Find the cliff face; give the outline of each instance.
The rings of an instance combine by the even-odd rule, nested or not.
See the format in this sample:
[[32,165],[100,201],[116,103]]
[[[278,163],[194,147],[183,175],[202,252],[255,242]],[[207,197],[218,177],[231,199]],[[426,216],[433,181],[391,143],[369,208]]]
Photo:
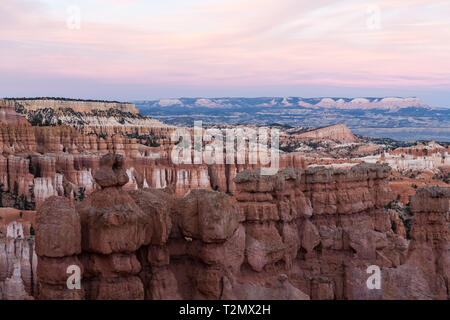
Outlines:
[[[249,262],[253,270],[265,274],[270,264],[282,261],[289,277],[295,286],[315,299],[375,299],[380,298],[379,292],[371,292],[366,288],[365,269],[370,265],[376,264],[381,267],[392,267],[400,264],[405,255],[406,241],[392,231],[390,217],[384,206],[391,200],[386,179],[390,168],[383,166],[358,165],[349,170],[317,168],[300,171],[284,171],[277,177],[263,178],[254,173],[243,173],[236,178],[239,192],[236,197],[247,216],[256,237],[261,239],[262,230],[266,230],[264,248],[276,248],[276,243],[280,251],[277,256],[270,252],[265,253],[266,260],[261,265]],[[255,258],[263,256],[262,252],[257,252]],[[363,278],[354,278],[361,274]]]
[[151,118],[128,114],[123,125],[115,122],[96,123],[102,119],[99,114],[107,115],[113,117],[119,111],[96,111],[92,116],[97,122],[89,126],[89,113],[77,113],[80,117],[71,116],[66,119],[78,129],[66,126],[54,126],[50,127],[30,126],[23,116],[16,113],[12,107],[7,107],[4,102],[0,109],[0,115],[6,120],[0,124],[0,206],[32,209],[39,206],[47,198],[54,195],[65,196],[76,201],[98,188],[93,177],[98,168],[101,155],[108,153],[127,155],[127,172],[130,182],[126,189],[142,188],[148,186],[157,188],[172,187],[182,196],[193,187],[211,188],[209,175],[207,166],[186,167],[175,168],[170,160],[170,134],[174,129],[158,122],[161,126],[156,125]]
[[0,300],[25,300],[32,299],[36,292],[36,277],[37,257],[34,248],[34,237],[30,235],[30,224],[13,221],[7,224],[0,225],[0,255]]
[[[182,199],[178,199],[169,191],[149,189],[124,193],[121,188],[128,180],[121,156],[107,156],[102,159],[101,167],[95,176],[97,183],[103,186],[75,208],[62,198],[52,197],[45,202],[37,216],[36,245],[40,264],[45,263],[45,270],[38,269],[39,284],[41,289],[38,296],[43,299],[66,298],[95,299],[177,299],[184,298],[205,299],[234,298],[238,297],[304,299],[308,297],[290,284],[284,276],[273,279],[273,286],[268,288],[260,284],[246,283],[236,283],[236,274],[240,273],[240,266],[245,262],[246,232],[243,223],[245,218],[237,204],[230,196],[217,192],[202,190],[194,190]],[[63,286],[65,278],[55,279],[69,264],[78,264],[83,271],[82,280],[82,289],[77,291],[70,290]],[[44,230],[51,225],[57,232],[49,233]],[[54,208],[62,208],[62,212],[55,212]],[[51,245],[62,250],[52,250]],[[63,233],[70,236],[61,237]]]
[[137,114],[138,110],[134,104],[115,102],[91,101],[69,100],[49,99],[43,98],[41,99],[10,99],[4,100],[7,105],[17,108],[22,108],[28,111],[43,109],[51,109],[55,110],[64,109],[71,109],[76,112],[88,113],[94,110],[103,111],[107,111],[111,109]]
[[[7,124],[0,124],[0,165],[1,169],[0,181],[4,195],[2,205],[25,209],[33,209],[40,206],[44,200],[53,195],[64,196],[77,201],[100,187],[95,183],[93,176],[98,168],[100,156],[109,152],[126,156],[126,165],[130,183],[124,188],[130,190],[148,187],[157,188],[171,187],[178,196],[183,196],[192,189],[199,188],[216,190],[224,192],[234,192],[236,188],[233,178],[242,170],[260,167],[261,164],[249,164],[247,152],[245,164],[237,164],[237,158],[234,163],[221,165],[174,165],[171,160],[171,152],[176,142],[171,140],[171,135],[175,128],[160,123],[150,118],[117,110],[92,110],[88,112],[78,112],[66,109],[39,109],[27,111],[21,107],[28,117],[32,114],[39,118],[39,123],[53,126],[38,126]],[[280,167],[306,168],[306,163],[303,154],[291,153],[280,153]],[[353,135],[337,133],[333,135],[334,128],[317,130],[329,138],[346,140]],[[23,118],[9,108],[3,107],[16,117]],[[343,128],[336,126],[339,132]]]
[[380,161],[389,164],[394,169],[398,171],[407,170],[430,170],[435,171],[450,167],[450,160],[449,156],[450,152],[450,147],[445,148],[435,143],[431,142],[425,145],[421,143],[411,147],[403,148],[398,148],[392,151],[375,156],[362,158],[368,162],[375,162]]
[[301,139],[299,140],[306,139],[316,139],[320,140],[324,139],[335,140],[344,143],[350,143],[357,142],[360,140],[344,125],[338,124],[340,125],[335,125],[315,130],[310,131],[296,135],[296,138]]
[[[347,170],[335,170],[320,168],[304,170],[286,169],[273,176],[261,176],[259,170],[243,171],[235,177],[236,193],[234,197],[218,192],[194,189],[180,200],[169,190],[144,189],[126,192],[120,190],[129,183],[122,156],[104,156],[94,177],[101,188],[75,207],[64,198],[52,197],[44,203],[38,213],[36,232],[36,249],[42,268],[38,268],[39,288],[37,296],[42,299],[307,299],[447,298],[443,294],[448,288],[448,257],[441,254],[448,249],[448,194],[440,191],[431,195],[419,193],[418,198],[432,198],[430,207],[413,206],[413,210],[431,210],[439,216],[445,212],[447,221],[438,217],[438,225],[424,211],[425,219],[416,218],[410,247],[399,227],[392,229],[399,217],[384,208],[391,199],[387,183],[388,167],[380,165],[359,165]],[[65,286],[67,275],[65,271],[69,265],[78,265],[82,271],[81,290],[70,290]],[[369,265],[378,265],[382,271],[382,290],[368,290],[366,283],[368,276],[366,270]],[[439,264],[430,263],[435,273],[424,275],[420,266],[428,257],[425,245],[439,252]],[[419,288],[429,283],[429,291],[420,295]],[[407,279],[420,282],[411,288]],[[51,226],[53,233],[45,231]]]
[[[193,188],[216,189],[225,192],[233,192],[235,188],[233,179],[238,172],[256,166],[231,164],[223,165],[174,165],[171,160],[171,151],[175,142],[169,139],[174,127],[112,126],[83,126],[78,129],[66,126],[51,127],[7,125],[1,123],[0,129],[0,183],[3,196],[1,206],[25,209],[39,207],[44,200],[53,195],[63,196],[77,200],[99,188],[93,177],[99,166],[100,157],[108,152],[127,156],[126,164],[129,181],[125,189],[130,190],[148,187],[159,188],[171,187],[181,197]],[[303,167],[302,159],[294,154],[281,154],[280,166]]]
[[450,148],[448,147],[446,148],[442,146],[435,142],[430,142],[426,144],[418,143],[414,146],[403,148],[397,148],[389,154],[396,155],[409,155],[416,158],[431,156],[435,154],[441,154],[443,155],[450,152]]
[[110,136],[105,139],[92,135],[84,135],[69,127],[28,127],[6,126],[0,125],[0,182],[2,194],[2,205],[25,209],[27,203],[39,205],[48,197],[52,195],[65,195],[70,198],[78,197],[81,189],[88,193],[96,189],[92,174],[98,167],[100,156],[108,152],[113,152],[134,157],[139,153],[138,146],[134,140],[126,138],[121,135]]
[[2,121],[2,123],[12,125],[17,125],[20,119],[20,123],[28,122],[35,126],[59,126],[64,125],[84,130],[87,127],[94,127],[94,130],[85,130],[90,132],[99,130],[97,128],[122,128],[123,132],[127,132],[131,128],[135,129],[140,128],[168,128],[171,127],[157,120],[139,114],[138,110],[133,104],[114,102],[92,101],[65,100],[51,99],[7,99],[5,100],[0,100],[0,119],[8,119],[8,121]]
[[118,109],[100,110],[95,109],[87,112],[79,112],[69,108],[63,109],[52,109],[48,108],[44,109],[29,110],[18,108],[16,110],[25,115],[26,119],[33,125],[40,125],[50,126],[65,125],[77,128],[92,127],[112,127],[131,128],[142,127],[146,128],[151,127],[168,127],[167,125],[157,120],[134,113],[130,112],[125,112]]
[[[409,232],[395,211],[384,209],[393,196],[387,181],[389,166],[361,164],[348,169],[307,168],[307,159],[296,153],[280,153],[280,169],[288,168],[271,177],[261,176],[256,168],[262,164],[250,165],[246,154],[246,164],[199,165],[175,165],[170,159],[175,142],[169,138],[174,129],[128,111],[103,110],[103,105],[83,105],[76,111],[63,104],[59,106],[42,104],[25,110],[24,104],[19,107],[24,113],[52,126],[32,126],[9,105],[0,105],[0,206],[32,210],[38,208],[36,247],[39,258],[38,265],[31,230],[32,220],[21,224],[20,219],[0,219],[0,298],[6,299],[38,297],[42,299],[234,299],[382,299],[448,299],[448,222],[448,192],[440,189],[421,190],[412,200],[413,226]],[[300,134],[294,139],[330,139],[346,143],[354,142],[356,138],[345,126],[334,126]],[[375,264],[382,269],[382,290],[368,290],[366,268]],[[82,290],[67,290],[67,266],[78,265],[82,272]],[[321,159],[322,163],[350,165],[346,159],[329,159]],[[421,158],[427,151],[411,151],[410,157]],[[412,239],[405,238],[408,231]]]
[[402,148],[398,148],[392,151],[384,152],[380,155],[370,156],[359,159],[367,162],[374,163],[379,162],[388,164],[392,169],[392,175],[390,179],[390,186],[396,197],[406,205],[410,202],[410,198],[415,194],[418,188],[429,186],[438,186],[448,188],[450,179],[450,148],[441,146],[433,141],[426,144],[418,143],[414,146]]
[[[413,217],[413,223],[411,231],[411,241],[408,254],[408,258],[405,264],[404,268],[415,272],[408,275],[405,272],[406,279],[410,280],[413,285],[408,291],[404,292],[399,291],[395,292],[398,296],[403,297],[410,293],[418,297],[432,299],[450,299],[450,205],[450,188],[427,187],[420,190],[412,197],[410,206]],[[412,274],[419,274],[420,278],[414,278]]]
[[29,126],[29,125],[25,117],[25,116],[16,113],[14,108],[13,106],[9,106],[8,103],[1,99],[0,100],[0,123],[5,124],[3,125],[24,126]]

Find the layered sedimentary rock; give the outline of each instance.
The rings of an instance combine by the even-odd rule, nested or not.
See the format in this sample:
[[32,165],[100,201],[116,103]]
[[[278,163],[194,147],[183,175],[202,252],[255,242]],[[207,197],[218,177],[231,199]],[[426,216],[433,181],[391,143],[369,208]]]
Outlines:
[[[239,164],[236,159],[226,164],[214,164],[176,165],[171,158],[171,154],[178,141],[171,136],[177,128],[137,114],[126,104],[90,101],[76,101],[51,99],[0,100],[0,193],[4,193],[0,206],[24,209],[34,209],[39,207],[46,198],[57,195],[78,201],[99,188],[93,177],[99,166],[99,158],[106,153],[122,154],[127,157],[127,173],[130,181],[124,189],[131,190],[145,188],[172,188],[178,196],[183,196],[192,189],[200,188],[232,193],[237,190],[233,179],[241,170],[261,167],[260,163],[250,164],[247,157],[245,164]],[[412,181],[392,181],[391,187],[406,205],[414,191],[413,187],[435,183],[435,174],[439,175],[440,185],[448,181],[448,150],[434,143],[398,150],[380,155],[357,159],[353,157],[379,152],[380,146],[356,143],[357,139],[345,126],[337,125],[303,133],[303,128],[281,129],[280,148],[290,153],[280,152],[280,167],[306,168],[309,164],[342,165],[364,161],[373,162],[385,162],[398,171],[416,169],[420,172],[430,173],[429,179],[423,184]],[[30,126],[14,109],[25,114],[34,127]]]
[[7,101],[0,99],[0,123],[9,125],[18,126],[29,126],[29,124],[25,117],[25,116],[16,113],[14,107],[10,105]]
[[[386,233],[390,228],[389,216],[382,209],[390,201],[387,191],[386,177],[388,173],[388,167],[360,165],[348,170],[336,170],[321,168],[309,169],[305,171],[289,170],[272,177],[262,177],[255,172],[238,175],[237,180],[240,193],[236,196],[247,215],[247,220],[253,221],[250,231],[254,234],[251,244],[257,248],[270,248],[270,251],[260,250],[254,253],[254,261],[248,260],[253,271],[263,272],[267,266],[276,265],[289,270],[288,275],[296,287],[308,294],[314,299],[354,299],[359,297],[349,290],[345,273],[347,269],[366,264],[380,263],[377,253],[385,247],[376,247],[376,238],[382,238],[388,243]],[[254,237],[260,237],[259,241],[255,242]]]
[[30,235],[30,224],[24,224],[14,221],[4,225],[0,225],[0,230],[5,230],[0,233],[0,300],[31,300],[36,293],[36,288],[37,284],[36,279],[37,257],[34,248],[34,237]]
[[[386,294],[389,298],[398,299],[406,299],[410,297],[422,299],[450,299],[449,282],[450,274],[450,189],[434,187],[427,187],[420,190],[412,197],[410,206],[413,216],[412,228],[410,233],[411,237],[406,263],[395,270],[386,270],[384,278],[387,289]],[[406,288],[402,288],[394,284],[408,282],[411,284]]]
[[[0,191],[3,195],[0,199],[0,206],[24,209],[32,209],[39,206],[48,197],[56,195],[76,199],[81,198],[99,188],[92,177],[99,166],[99,159],[103,154],[112,153],[125,155],[130,159],[140,159],[129,163],[128,172],[131,181],[129,188],[141,187],[147,183],[146,179],[138,180],[147,174],[138,164],[144,161],[144,165],[155,166],[156,159],[167,158],[167,149],[155,147],[161,143],[170,143],[165,139],[170,134],[169,127],[148,117],[144,117],[129,110],[115,109],[102,110],[115,104],[91,102],[80,102],[48,100],[50,109],[44,109],[40,100],[30,100],[31,112],[40,112],[53,113],[44,121],[31,126],[22,115],[17,113],[14,109],[26,110],[20,102],[9,100],[0,100],[0,106],[0,185]],[[70,114],[64,115],[66,103],[79,105],[82,110],[78,113],[71,109]],[[55,116],[55,112],[65,117],[71,127],[64,125],[64,121]],[[101,122],[92,123],[82,122],[89,117]],[[110,122],[107,117],[115,118]],[[149,177],[149,182],[154,178]],[[102,117],[106,117],[104,122]]]
[[434,142],[430,142],[425,144],[421,143],[408,147],[398,148],[392,151],[384,152],[379,155],[360,158],[362,161],[373,163],[380,162],[388,164],[393,170],[390,179],[390,186],[396,197],[407,206],[412,196],[416,193],[417,189],[427,186],[438,186],[448,188],[450,180],[450,148],[442,146]]
[[325,139],[338,141],[344,143],[352,143],[360,141],[348,128],[346,125],[338,124],[340,125],[335,125],[319,129],[314,130],[299,134],[295,135],[296,138],[301,140],[308,139],[316,139],[321,140]]
[[[234,163],[208,165],[204,162],[192,165],[174,164],[171,157],[175,142],[170,137],[173,128],[155,127],[83,127],[80,131],[68,126],[45,127],[18,126],[1,124],[0,129],[0,182],[3,192],[7,193],[1,205],[24,209],[28,203],[37,209],[49,196],[63,196],[77,200],[99,188],[93,177],[98,169],[101,156],[108,153],[120,154],[126,156],[126,170],[130,181],[124,188],[128,190],[141,189],[146,187],[159,188],[171,187],[178,196],[183,196],[192,189],[196,188],[217,190],[225,192],[235,192],[235,186],[233,179],[240,171],[258,166],[259,164],[249,164],[247,153],[246,164],[239,164],[235,156]],[[306,166],[302,157],[292,154],[280,153],[280,167],[293,167],[302,168]]]
[[[47,198],[54,195],[65,195],[70,198],[80,197],[80,189],[85,194],[92,192],[97,186],[92,176],[98,168],[101,155],[110,152],[126,155],[131,159],[138,157],[149,163],[155,164],[155,160],[160,157],[153,157],[158,151],[152,152],[151,148],[137,144],[135,139],[126,138],[122,135],[109,136],[102,138],[95,135],[86,135],[68,127],[55,127],[5,126],[1,124],[0,129],[0,183],[2,192],[8,193],[10,197],[3,197],[3,206],[16,206],[18,200],[30,202],[38,206]],[[131,162],[129,166],[129,172],[130,176],[134,175],[136,165]],[[143,168],[141,176],[146,173]],[[138,164],[143,162],[136,160]],[[150,176],[149,181],[153,181]]]
[[450,151],[450,147],[445,148],[435,143],[431,142],[426,145],[419,143],[415,146],[406,148],[398,148],[392,151],[373,156],[362,158],[367,162],[376,162],[378,161],[389,164],[392,168],[399,171],[414,170],[419,170],[423,171],[428,170],[436,172],[438,170],[445,167],[450,167],[450,161],[449,157]]
[[[448,207],[448,193],[439,190],[419,192],[410,204],[414,214],[411,231],[395,210],[385,208],[392,198],[387,179],[390,170],[387,166],[362,164],[354,167],[345,159],[321,159],[320,164],[349,167],[345,169],[309,168],[304,153],[280,153],[280,168],[297,168],[302,170],[286,169],[273,176],[262,176],[258,170],[247,171],[261,166],[260,162],[249,164],[250,153],[245,151],[245,164],[230,163],[224,164],[173,164],[170,154],[177,143],[170,137],[175,128],[154,124],[146,128],[147,120],[133,113],[123,124],[123,113],[104,110],[79,111],[60,109],[43,112],[42,106],[26,113],[53,120],[48,127],[30,126],[10,107],[3,106],[0,111],[0,205],[40,211],[39,234],[49,234],[48,238],[36,236],[39,265],[33,250],[13,233],[20,227],[0,226],[0,232],[14,234],[14,246],[5,243],[0,284],[4,298],[37,297],[43,299],[220,299],[247,298],[312,299],[403,299],[418,298],[445,299],[448,291]],[[333,130],[323,129],[307,139],[332,139],[353,143],[353,137],[342,126]],[[382,269],[383,290],[369,290],[366,284],[370,264]],[[74,291],[67,287],[68,269],[72,266],[80,267],[82,288]],[[446,164],[447,158],[432,152],[437,164]],[[64,119],[71,127],[58,124],[58,119]],[[411,154],[421,162],[423,154]],[[22,225],[26,239],[28,226]],[[115,119],[102,121],[103,117]]]
[[81,253],[81,231],[80,218],[73,205],[68,199],[54,196],[49,198],[40,209],[36,219],[36,252],[38,256],[37,278],[38,284],[38,289],[35,296],[40,299],[80,299],[83,295],[81,290],[69,290],[67,283],[71,266],[81,266],[78,259],[77,254]]
[[[255,283],[235,283],[245,258],[246,231],[242,224],[244,217],[233,197],[222,193],[204,190],[193,190],[182,199],[178,199],[168,190],[147,189],[125,192],[120,189],[129,181],[124,166],[124,160],[120,155],[102,157],[100,168],[95,175],[95,179],[102,189],[95,192],[74,208],[68,201],[58,197],[49,198],[38,212],[36,241],[40,264],[46,266],[38,269],[38,277],[41,290],[38,296],[43,299],[63,298],[106,299],[179,299],[183,298],[214,299],[236,297],[245,292],[256,297],[270,297],[297,298],[306,296],[284,279],[273,279],[275,287],[271,289]],[[63,287],[63,278],[67,276],[64,270],[70,263],[78,265],[83,272],[81,290],[73,291]],[[49,225],[54,225],[54,235],[41,236]],[[64,217],[55,222],[54,213]],[[75,235],[65,239],[61,234]],[[77,237],[77,230],[81,230],[81,238]]]
[[111,109],[115,109],[124,112],[135,113],[137,115],[138,111],[134,104],[117,102],[101,101],[76,100],[66,99],[35,98],[37,99],[7,99],[3,101],[8,105],[17,108],[22,108],[28,111],[34,110],[49,109],[57,110],[70,108],[76,112],[80,112],[84,113],[94,111],[92,110],[107,111]]
[[[171,136],[175,128],[159,123],[147,123],[148,118],[135,114],[129,118],[131,122],[123,121],[118,118],[112,122],[93,123],[83,121],[88,117],[99,119],[105,116],[117,117],[121,110],[104,111],[93,102],[90,111],[80,112],[71,111],[67,114],[53,102],[51,111],[47,112],[43,105],[39,105],[38,100],[33,100],[37,109],[28,112],[44,112],[46,120],[37,126],[0,125],[0,161],[2,190],[6,195],[1,205],[31,209],[38,208],[49,196],[64,196],[74,200],[79,200],[99,188],[92,177],[98,169],[100,157],[108,152],[127,156],[126,166],[129,182],[124,189],[131,190],[149,187],[156,188],[171,187],[177,196],[183,196],[192,189],[200,188],[232,193],[237,190],[233,178],[243,170],[262,166],[260,162],[250,164],[248,151],[245,152],[245,164],[240,164],[236,157],[231,162],[223,160],[223,164],[206,164],[204,159],[201,164],[187,165],[172,163],[172,152],[178,141]],[[303,154],[281,152],[279,167],[306,168],[307,162]],[[10,114],[11,107],[7,108]],[[64,116],[61,120],[58,115]]]
[[[101,188],[74,207],[63,198],[53,197],[47,200],[39,210],[37,222],[37,253],[44,268],[38,268],[39,285],[44,289],[38,296],[43,299],[64,298],[95,299],[370,299],[404,299],[423,298],[446,299],[448,285],[448,192],[440,190],[418,192],[411,209],[416,213],[409,245],[401,228],[395,227],[399,220],[395,213],[384,208],[392,200],[387,180],[388,166],[360,164],[350,169],[317,168],[304,170],[286,169],[273,176],[262,176],[259,169],[238,173],[235,179],[236,189],[234,196],[210,190],[192,190],[182,198],[177,198],[171,189],[150,189],[123,191],[129,179],[124,166],[126,160],[120,156],[109,155],[102,158],[99,169],[94,177]],[[67,276],[65,269],[73,263],[82,270],[81,289],[70,290],[62,285]],[[381,269],[382,288],[370,290],[367,285],[368,267],[374,265]],[[53,223],[57,225],[54,238],[41,238],[40,232]],[[70,246],[60,235],[64,233],[70,235]],[[54,215],[64,216],[57,223]],[[418,288],[427,288],[420,296]],[[412,289],[408,283],[409,279],[414,283]],[[425,201],[430,206],[419,205]]]

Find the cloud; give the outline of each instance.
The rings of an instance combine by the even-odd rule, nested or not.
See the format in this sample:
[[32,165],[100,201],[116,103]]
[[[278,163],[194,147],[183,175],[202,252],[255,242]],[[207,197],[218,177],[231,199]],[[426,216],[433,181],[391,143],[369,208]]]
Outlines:
[[347,0],[338,2],[329,0],[308,1],[288,0],[282,2],[273,0],[203,0],[198,2],[171,0],[162,4],[146,1],[109,0],[79,1],[83,19],[81,30],[68,30],[66,24],[68,1],[47,1],[3,0],[0,15],[1,71],[51,79],[67,78],[96,80],[111,83],[125,82],[143,85],[164,85],[168,88],[186,85],[204,86],[206,91],[211,87],[309,85],[369,87],[428,88],[450,88],[450,26],[447,22],[450,4],[440,1],[378,1],[381,15],[381,30],[367,29],[367,7],[372,1]]

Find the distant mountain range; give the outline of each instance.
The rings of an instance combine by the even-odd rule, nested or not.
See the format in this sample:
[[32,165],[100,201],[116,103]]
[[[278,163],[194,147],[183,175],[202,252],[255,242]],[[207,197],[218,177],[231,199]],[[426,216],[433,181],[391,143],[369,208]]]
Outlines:
[[431,107],[417,98],[400,98],[396,97],[378,98],[323,98],[277,97],[265,97],[261,98],[191,98],[165,99],[149,101],[138,101],[137,104],[145,104],[150,107],[175,107],[180,106],[188,108],[196,108],[200,107],[213,108],[223,108],[228,109],[232,108],[253,107],[294,107],[338,109],[382,109],[397,110],[402,108],[413,107],[429,108]]
[[355,133],[375,137],[409,141],[414,140],[427,140],[450,141],[450,109],[431,107],[417,98],[388,97],[384,98],[369,97],[363,98],[337,98],[263,97],[261,98],[190,98],[166,99],[134,102],[142,114],[154,117],[167,123],[178,125],[192,125],[194,120],[201,120],[205,123],[212,124],[246,124],[269,125],[275,123],[294,127],[301,126],[321,127],[337,124],[345,124]]

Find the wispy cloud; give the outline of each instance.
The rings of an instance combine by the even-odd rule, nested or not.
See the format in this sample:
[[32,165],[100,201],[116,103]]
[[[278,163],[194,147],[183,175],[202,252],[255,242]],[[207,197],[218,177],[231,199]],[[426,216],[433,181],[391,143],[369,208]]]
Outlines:
[[[201,0],[197,1],[169,0],[163,2],[135,0],[82,0],[76,2],[81,10],[81,29],[72,31],[66,27],[67,8],[73,1],[42,0],[38,1],[16,0],[3,0],[0,12],[0,72],[15,73],[18,77],[29,76],[46,78],[87,79],[102,82],[127,82],[142,85],[164,85],[175,87],[185,84],[203,86],[207,95],[209,86],[289,86],[293,84],[364,87],[431,88],[450,88],[450,26],[448,19],[450,8],[448,1],[394,1],[384,0],[376,1],[346,0],[337,2],[329,0],[306,1],[294,0]],[[379,8],[380,27],[373,29],[368,28],[368,8],[372,4]]]

